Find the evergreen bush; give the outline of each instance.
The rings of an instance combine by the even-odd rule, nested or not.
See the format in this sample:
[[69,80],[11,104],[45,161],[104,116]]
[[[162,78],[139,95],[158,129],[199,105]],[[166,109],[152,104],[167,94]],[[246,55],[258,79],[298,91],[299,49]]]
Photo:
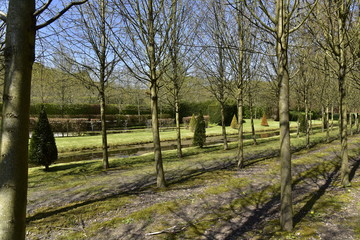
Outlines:
[[201,111],[199,115],[197,118],[195,130],[194,134],[193,143],[194,146],[198,146],[201,148],[203,147],[206,141],[206,124],[202,113]]
[[46,114],[44,106],[42,106],[40,111],[39,118],[34,130],[30,141],[29,158],[29,162],[39,165],[45,166],[45,170],[47,171],[49,167],[58,157],[58,153],[56,145],[54,136]]
[[197,122],[196,121],[195,115],[193,114],[190,121],[189,126],[189,130],[192,132],[194,132],[196,127]]
[[239,126],[238,121],[235,114],[234,114],[233,118],[231,122],[230,127],[234,129],[238,129]]
[[268,122],[267,121],[266,115],[264,114],[262,118],[261,125],[262,126],[269,126]]

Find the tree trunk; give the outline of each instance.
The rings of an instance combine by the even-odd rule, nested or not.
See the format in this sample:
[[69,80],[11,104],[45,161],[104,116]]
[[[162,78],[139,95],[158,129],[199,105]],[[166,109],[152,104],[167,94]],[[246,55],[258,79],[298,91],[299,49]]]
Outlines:
[[355,113],[355,119],[356,129],[356,133],[359,133],[359,114],[357,113]]
[[158,91],[156,83],[153,83],[150,88],[151,96],[151,104],[152,126],[153,137],[154,149],[154,153],[155,163],[157,182],[157,186],[158,188],[162,188],[166,187],[166,185],[163,167],[162,156],[160,140],[159,128],[158,119]]
[[321,132],[324,132],[325,130],[325,109],[323,105],[321,107],[321,115],[322,125]]
[[349,114],[350,128],[350,134],[352,137],[353,133],[353,114],[351,113]]
[[329,119],[329,107],[327,104],[326,109],[326,141],[329,142],[330,140],[330,134]]
[[103,169],[107,169],[109,168],[108,155],[107,133],[106,121],[106,117],[105,108],[106,107],[105,100],[105,93],[103,88],[103,91],[100,92],[100,113],[101,123],[102,141],[103,160]]
[[286,22],[286,16],[288,16],[284,0],[278,0],[276,4],[277,18],[276,34],[277,38],[276,48],[278,65],[277,70],[280,94],[279,97],[279,109],[280,131],[280,146],[281,190],[280,223],[282,230],[289,231],[293,230],[293,210],[292,206],[291,169],[290,135],[289,120],[289,82],[288,61],[288,57],[287,53],[288,49],[288,42],[289,26]]
[[220,102],[221,110],[221,118],[222,130],[223,142],[223,146],[224,150],[228,150],[228,146],[226,130],[225,121],[225,112],[224,105],[226,105],[222,102],[221,104]]
[[103,163],[103,167],[105,169],[109,169],[108,154],[107,134],[106,125],[106,115],[105,111],[106,107],[105,90],[105,84],[106,78],[105,80],[106,60],[106,33],[105,10],[105,0],[101,0],[101,29],[100,50],[100,54],[99,58],[100,62],[100,90],[99,94],[100,100],[101,128],[102,136]]
[[305,99],[305,123],[306,139],[306,148],[309,148],[310,144],[310,130],[309,117],[309,113],[307,97],[307,93],[306,92]]
[[254,124],[253,109],[252,101],[251,96],[251,94],[249,94],[250,99],[249,100],[250,117],[251,124],[252,134],[253,144],[256,145],[257,145],[256,136],[256,134]]
[[181,135],[180,122],[179,105],[179,94],[177,90],[175,90],[175,117],[176,123],[177,141],[177,154],[178,158],[182,158],[182,152]]
[[152,128],[154,148],[154,155],[156,172],[157,184],[157,188],[165,188],[166,184],[165,179],[163,167],[161,147],[160,138],[158,117],[159,113],[158,106],[158,79],[156,66],[155,43],[155,36],[154,15],[155,15],[153,7],[154,4],[152,0],[149,0],[148,5],[148,17],[147,21],[148,29],[148,40],[149,42],[147,48],[149,58],[150,78],[150,88],[151,106],[152,124]]
[[240,0],[237,4],[237,8],[239,9],[237,13],[237,23],[238,27],[237,32],[239,41],[238,60],[238,64],[237,68],[238,73],[237,80],[237,97],[238,119],[238,147],[237,156],[238,168],[244,168],[244,154],[243,147],[244,149],[243,138],[243,102],[244,78],[243,74],[244,62],[244,49],[245,45],[244,41],[245,33],[243,26],[244,23],[243,18],[241,11],[243,10],[243,6]]
[[349,171],[348,156],[348,147],[347,140],[348,136],[347,129],[347,104],[346,81],[346,74],[347,68],[346,70],[345,42],[346,30],[345,26],[346,16],[345,12],[346,10],[344,5],[347,4],[342,2],[341,5],[338,9],[338,13],[339,19],[338,23],[339,29],[339,67],[338,78],[340,98],[340,112],[341,116],[340,127],[341,149],[341,157],[342,161],[341,166],[341,182],[344,187],[346,187],[350,184],[349,179],[350,169]]
[[243,103],[242,96],[237,99],[238,111],[238,149],[237,154],[238,168],[243,168],[244,166],[244,156],[243,147],[244,149],[243,142]]
[[333,130],[334,122],[334,107],[332,103],[331,108],[331,132]]
[[31,0],[26,1],[12,0],[9,4],[7,19],[7,29],[5,43],[5,78],[3,99],[1,141],[0,176],[0,239],[12,239],[20,240],[25,239],[25,226],[27,195],[28,163],[29,118],[30,94],[32,67],[34,61],[35,41],[35,19],[34,15],[35,7],[35,2]]

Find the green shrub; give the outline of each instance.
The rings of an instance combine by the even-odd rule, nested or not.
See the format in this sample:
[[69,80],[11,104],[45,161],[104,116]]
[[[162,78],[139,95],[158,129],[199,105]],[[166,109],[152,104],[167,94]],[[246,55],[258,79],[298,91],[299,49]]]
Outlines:
[[235,114],[234,115],[230,125],[231,128],[236,129],[239,127],[238,121]]
[[198,117],[197,117],[195,130],[194,133],[193,144],[194,146],[198,146],[201,148],[203,147],[206,141],[206,124],[202,113],[201,111]]
[[194,132],[196,127],[196,119],[194,114],[193,114],[190,121],[189,126],[189,130],[192,132]]
[[41,107],[39,118],[34,130],[30,141],[29,158],[29,162],[39,165],[45,166],[45,170],[47,171],[50,165],[58,158],[58,154],[56,145],[53,133],[46,114],[44,107]]

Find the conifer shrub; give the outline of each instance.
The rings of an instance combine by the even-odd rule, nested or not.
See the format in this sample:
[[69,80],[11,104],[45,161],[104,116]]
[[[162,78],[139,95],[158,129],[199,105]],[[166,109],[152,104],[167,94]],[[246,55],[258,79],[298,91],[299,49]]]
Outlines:
[[231,122],[230,127],[234,129],[238,129],[239,126],[237,118],[235,114],[234,115]]
[[189,130],[192,132],[194,132],[196,127],[197,121],[195,115],[193,114],[190,121],[189,126]]
[[58,153],[56,145],[54,136],[45,111],[44,106],[42,106],[39,114],[39,118],[37,123],[35,127],[30,141],[29,158],[29,162],[39,165],[45,166],[45,170],[47,171],[49,167],[58,157]]
[[262,126],[269,126],[268,122],[267,121],[266,115],[264,114],[262,118],[261,125]]
[[305,115],[301,114],[300,116],[299,114],[299,131],[303,133],[306,133],[307,129],[307,124],[306,120]]
[[202,113],[201,111],[199,115],[197,118],[194,134],[193,143],[194,146],[198,146],[201,148],[203,147],[206,141],[206,124]]

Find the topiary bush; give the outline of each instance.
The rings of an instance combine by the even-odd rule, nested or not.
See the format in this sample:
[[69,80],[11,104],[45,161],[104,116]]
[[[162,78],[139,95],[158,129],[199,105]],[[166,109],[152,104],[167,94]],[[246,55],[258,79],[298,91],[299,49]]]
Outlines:
[[268,122],[267,121],[266,115],[264,114],[262,118],[261,125],[262,126],[269,126]]
[[42,106],[39,114],[39,118],[34,130],[30,141],[29,158],[29,162],[39,165],[45,166],[45,171],[48,171],[50,165],[58,159],[58,153],[56,145],[54,136],[45,111],[44,106]]
[[239,126],[238,121],[235,114],[234,114],[233,118],[231,122],[230,127],[234,129],[238,129]]
[[197,117],[195,130],[194,133],[193,144],[194,146],[198,146],[201,148],[203,147],[206,141],[206,124],[202,113],[201,111],[198,117]]
[[196,127],[196,123],[197,125],[195,115],[193,114],[190,121],[189,126],[189,130],[192,132],[194,132]]

